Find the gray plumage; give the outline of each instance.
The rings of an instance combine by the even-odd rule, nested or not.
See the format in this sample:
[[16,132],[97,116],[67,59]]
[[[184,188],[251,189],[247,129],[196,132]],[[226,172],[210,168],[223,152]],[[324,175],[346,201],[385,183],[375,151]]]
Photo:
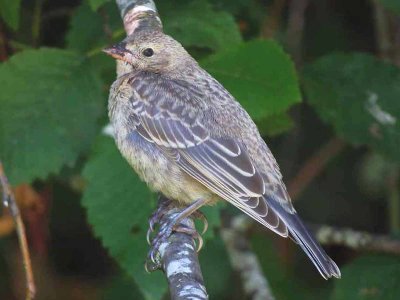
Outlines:
[[292,236],[300,245],[315,265],[324,278],[340,277],[340,270],[310,234],[298,217],[287,192],[278,166],[275,159],[259,133],[257,127],[243,108],[223,86],[198,65],[177,41],[159,31],[143,31],[104,51],[117,58],[118,64],[117,68],[118,76],[112,87],[109,99],[109,117],[114,127],[116,142],[122,154],[145,182],[154,190],[162,193],[168,198],[187,205],[199,199],[208,199],[209,205],[221,198],[231,203],[260,223],[283,237]]

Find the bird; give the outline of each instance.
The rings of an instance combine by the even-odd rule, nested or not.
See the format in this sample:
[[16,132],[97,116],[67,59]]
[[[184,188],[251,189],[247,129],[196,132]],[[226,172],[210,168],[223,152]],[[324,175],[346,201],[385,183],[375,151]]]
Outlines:
[[340,277],[341,273],[335,262],[331,259],[302,222],[293,206],[283,180],[278,164],[250,116],[235,98],[215,79],[197,63],[178,41],[160,30],[149,29],[137,31],[118,43],[102,50],[117,60],[117,78],[111,87],[108,102],[108,110],[110,121],[113,127],[116,144],[122,155],[141,178],[154,191],[160,193],[183,208],[177,219],[189,216],[204,205],[212,205],[222,199],[232,204],[258,222],[282,237],[291,237],[304,250],[323,278]]

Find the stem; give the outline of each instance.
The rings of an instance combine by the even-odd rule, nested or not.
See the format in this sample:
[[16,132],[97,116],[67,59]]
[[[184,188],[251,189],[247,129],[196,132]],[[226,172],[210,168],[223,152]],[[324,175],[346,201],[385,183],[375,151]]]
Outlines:
[[390,230],[392,234],[400,234],[400,204],[399,181],[399,172],[398,167],[394,169],[389,176],[388,181],[388,205],[390,224]]
[[261,37],[266,39],[274,37],[278,29],[281,22],[281,20],[284,7],[285,9],[286,0],[275,0],[272,4],[269,10],[269,12],[265,18],[263,25],[261,29]]
[[305,23],[305,13],[307,8],[309,4],[309,0],[291,0],[289,7],[289,13],[287,33],[286,43],[289,51],[290,52],[297,67],[301,67],[302,60],[303,54],[302,47],[303,35]]
[[376,40],[379,55],[381,58],[389,60],[390,58],[391,47],[390,28],[388,21],[388,17],[387,13],[381,3],[377,0],[371,0],[374,11],[374,16],[375,20],[374,20]]
[[33,12],[32,27],[32,43],[34,46],[38,46],[38,42],[40,37],[41,21],[42,6],[44,1],[45,0],[36,0],[35,3]]
[[21,216],[19,209],[15,200],[15,198],[10,186],[7,178],[4,171],[1,161],[0,162],[0,185],[2,189],[3,198],[3,203],[9,210],[14,220],[17,232],[20,247],[22,254],[23,263],[25,271],[27,288],[26,291],[26,300],[30,300],[33,299],[36,291],[30,257],[28,244],[27,241],[25,229]]
[[346,144],[341,140],[335,137],[334,137],[325,144],[310,158],[306,161],[298,172],[295,176],[290,182],[288,186],[288,190],[291,197],[294,200],[299,197],[304,190],[311,182],[314,178],[318,176],[328,163],[335,157],[345,148]]
[[244,286],[244,290],[249,299],[256,300],[275,300],[268,282],[262,271],[258,258],[250,248],[250,244],[245,234],[249,227],[249,218],[244,215],[237,215],[230,220],[229,224],[221,229],[221,235],[223,239],[232,265],[234,269],[240,276]]

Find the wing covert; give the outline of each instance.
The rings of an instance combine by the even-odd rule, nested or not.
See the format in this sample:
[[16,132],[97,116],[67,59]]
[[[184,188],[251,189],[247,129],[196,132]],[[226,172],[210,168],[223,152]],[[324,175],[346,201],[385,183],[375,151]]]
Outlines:
[[196,99],[201,94],[198,90],[192,94],[193,86],[189,89],[185,87],[185,83],[174,84],[172,80],[164,81],[142,78],[130,80],[135,93],[130,100],[132,106],[134,123],[139,134],[148,141],[157,145],[173,160],[178,164],[180,168],[221,197],[230,202],[265,226],[283,236],[288,234],[286,226],[273,210],[268,208],[267,203],[263,197],[270,191],[269,183],[265,181],[265,176],[258,171],[243,145],[231,138],[214,137],[202,122],[201,115],[203,111]]

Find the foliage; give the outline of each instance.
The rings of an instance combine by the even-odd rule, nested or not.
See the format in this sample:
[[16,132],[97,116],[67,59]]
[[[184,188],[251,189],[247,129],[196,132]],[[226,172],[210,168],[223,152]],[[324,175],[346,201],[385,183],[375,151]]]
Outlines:
[[146,242],[147,220],[155,206],[152,197],[145,184],[141,182],[118,152],[112,139],[108,137],[100,137],[95,145],[93,153],[82,174],[87,179],[87,187],[82,202],[87,209],[89,222],[93,225],[96,235],[100,237],[104,245],[127,272],[134,277],[139,287],[144,293],[147,299],[158,299],[166,289],[161,274],[155,274],[151,276],[146,275],[144,268],[144,260],[149,247]]
[[233,94],[256,121],[260,120],[266,117],[286,111],[288,107],[300,101],[301,97],[293,64],[290,59],[276,43],[272,41],[257,40],[241,44],[237,47],[211,56],[203,62],[203,66]]
[[159,11],[163,21],[165,32],[171,35],[178,40],[184,45],[188,47],[206,48],[214,51],[226,49],[237,46],[242,40],[240,33],[232,15],[223,11],[217,11],[213,10],[211,4],[204,0],[188,1],[183,2],[174,0],[176,1],[161,1],[158,6]]
[[[327,216],[338,225],[355,226],[361,224],[371,231],[387,231],[387,220],[393,212],[388,212],[383,198],[387,196],[388,176],[398,169],[400,136],[400,68],[382,60],[372,45],[378,44],[369,1],[318,0],[313,2],[306,14],[303,44],[298,46],[304,52],[298,74],[289,55],[299,49],[290,49],[286,40],[292,1],[226,0],[155,0],[166,32],[181,42],[203,67],[221,82],[246,109],[256,122],[263,136],[273,137],[267,142],[283,167],[281,172],[291,177],[328,136],[337,135],[358,148],[350,148],[328,167],[317,183],[308,187],[308,193],[295,205],[305,219],[320,220]],[[162,272],[146,274],[143,266],[148,250],[145,234],[148,227],[147,219],[156,206],[156,197],[136,175],[119,153],[112,138],[104,135],[102,129],[107,123],[107,96],[110,85],[115,79],[115,62],[101,51],[104,47],[122,40],[125,36],[119,11],[113,0],[54,1],[28,0],[0,1],[0,157],[13,184],[29,183],[47,197],[38,209],[42,223],[32,219],[32,211],[24,212],[32,239],[32,248],[61,239],[61,248],[74,248],[82,257],[78,264],[61,257],[65,269],[85,268],[87,251],[80,251],[89,232],[85,236],[78,230],[85,215],[92,231],[110,256],[98,245],[100,259],[95,262],[109,271],[90,281],[79,273],[79,290],[83,293],[83,282],[95,281],[101,299],[162,299],[166,291],[166,282]],[[249,235],[255,252],[277,298],[285,300],[296,299],[399,299],[399,260],[395,257],[369,256],[353,259],[356,253],[344,250],[330,249],[344,265],[342,281],[324,282],[296,246],[252,231]],[[224,245],[217,231],[221,225],[221,213],[239,213],[233,207],[221,204],[203,209],[210,223],[200,259],[207,289],[212,299],[244,299],[241,283],[233,271]],[[8,274],[16,268],[8,262],[12,241],[0,240],[0,274]],[[400,9],[398,0],[378,0],[392,16],[386,25],[395,27]],[[37,274],[61,274],[51,261],[58,258],[53,247],[46,262]],[[40,228],[46,228],[46,211],[51,210],[51,236],[36,240]],[[2,292],[8,287],[16,285],[11,275],[0,283],[0,299],[18,298]],[[58,208],[57,201],[69,201],[72,196],[76,204],[80,199],[84,210],[72,205]],[[395,43],[386,56],[393,61],[400,56]],[[267,29],[274,32],[270,40],[262,40],[258,36]],[[57,290],[59,300],[76,298]],[[78,240],[67,247],[66,232]],[[303,90],[307,101],[299,107]],[[56,279],[65,282],[67,273]],[[279,13],[279,4],[287,3]],[[295,128],[290,135],[282,135]],[[90,300],[96,296],[82,296]],[[371,54],[359,53],[360,49]]]
[[[349,299],[360,300],[367,300],[379,299],[392,300],[397,299],[400,294],[400,287],[398,284],[398,279],[400,276],[400,261],[398,257],[370,255],[358,258],[343,269],[343,280],[336,282],[336,284],[332,300],[345,300]],[[370,272],[371,268],[375,271]]]
[[400,2],[396,0],[378,0],[384,7],[390,10],[391,10],[396,13],[400,14]]
[[400,79],[400,68],[365,54],[331,54],[317,60],[306,68],[304,76],[305,90],[311,105],[315,107],[323,120],[332,124],[338,134],[350,142],[356,144],[367,144],[394,160],[399,161],[400,155],[399,149],[400,137],[400,104],[398,100],[400,96],[400,89],[398,83]]
[[10,1],[4,0],[0,0],[0,15],[4,20],[7,24],[9,26],[14,30],[18,29],[19,21],[20,8],[21,0],[16,0]]
[[0,85],[2,89],[0,96],[1,107],[0,114],[0,154],[12,183],[30,182],[37,178],[45,179],[50,173],[58,173],[63,165],[73,166],[78,156],[85,152],[90,148],[92,140],[98,130],[97,120],[103,109],[101,87],[98,75],[93,70],[85,58],[73,52],[63,50],[42,48],[38,50],[30,50],[14,55],[11,59],[0,66]]

